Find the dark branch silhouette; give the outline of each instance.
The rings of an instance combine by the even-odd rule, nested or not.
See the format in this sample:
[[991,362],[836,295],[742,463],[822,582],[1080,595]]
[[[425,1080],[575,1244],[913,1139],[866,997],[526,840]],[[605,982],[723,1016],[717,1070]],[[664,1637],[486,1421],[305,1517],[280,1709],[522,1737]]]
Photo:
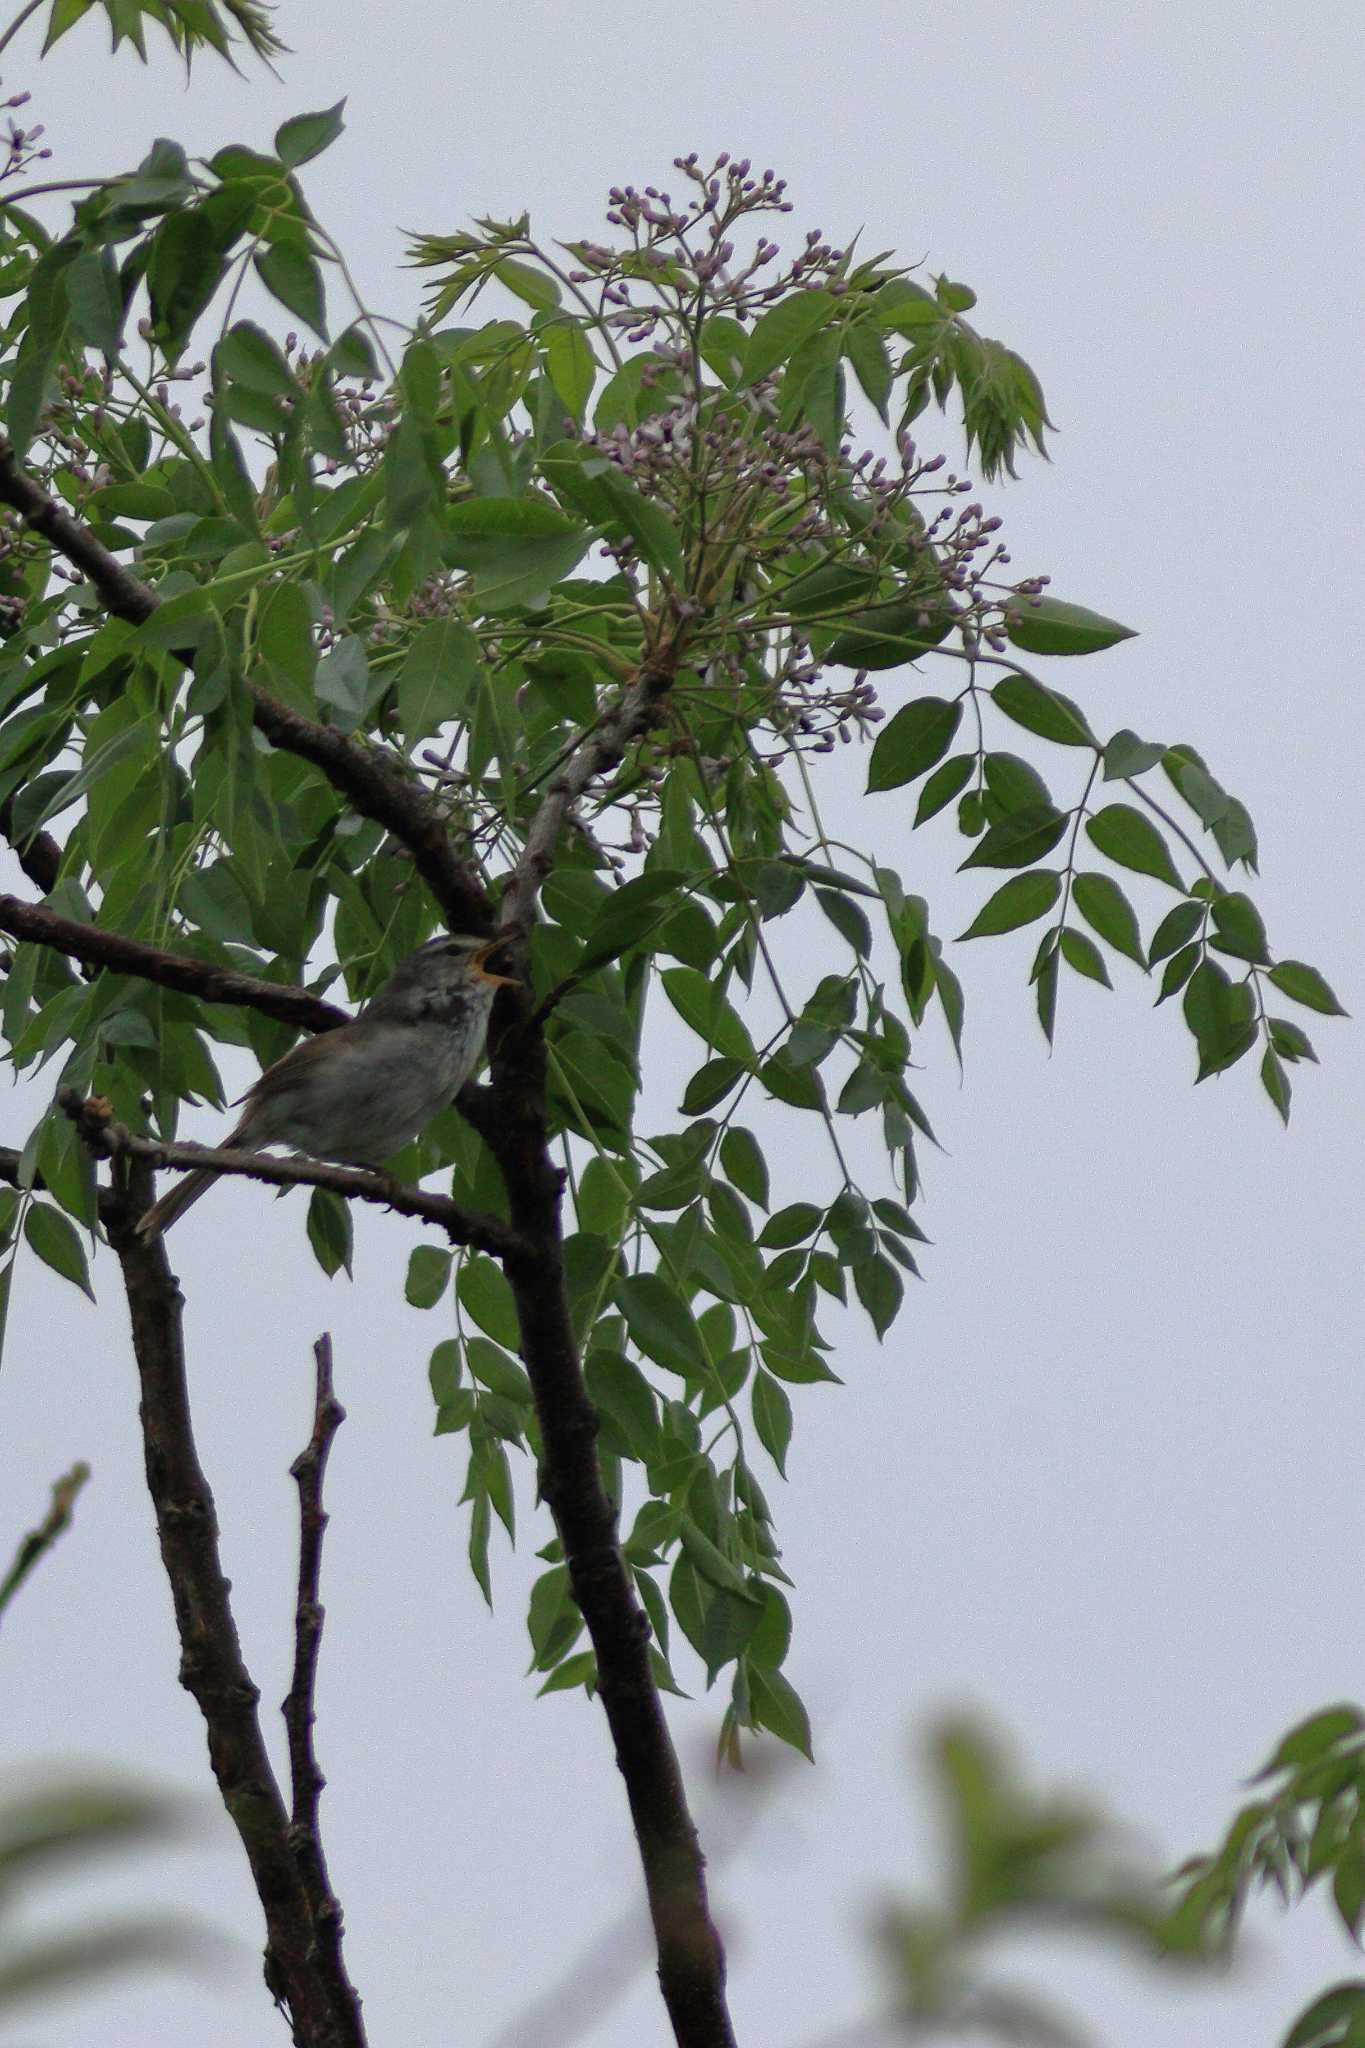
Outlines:
[[266,1749],[257,1712],[259,1694],[243,1659],[220,1557],[214,1499],[197,1457],[186,1381],[180,1294],[160,1242],[143,1245],[134,1226],[152,1199],[151,1172],[143,1160],[131,1159],[122,1195],[106,1212],[111,1243],[122,1268],[140,1384],[145,1463],[164,1565],[170,1582],[182,1651],[181,1678],[204,1716],[213,1773],[245,1850],[266,1920],[265,1968],[268,1987],[287,2013],[300,2048],[366,2048],[360,2004],[339,1957],[339,1910],[328,1886],[296,1847],[291,1820]]
[[467,1210],[451,1199],[400,1183],[379,1172],[299,1158],[280,1158],[236,1148],[217,1148],[143,1138],[112,1119],[100,1098],[83,1098],[76,1090],[63,1089],[57,1101],[75,1123],[85,1144],[99,1157],[134,1159],[148,1166],[196,1168],[223,1175],[245,1177],[281,1187],[300,1185],[322,1187],[346,1199],[364,1200],[443,1228],[453,1243],[474,1247],[504,1259],[523,1248],[519,1235],[498,1217]]
[[290,1759],[292,1829],[295,1851],[313,1893],[330,1899],[333,1910],[320,1929],[320,1939],[326,1943],[328,1969],[341,1975],[342,1913],[331,1889],[319,1823],[319,1798],[326,1781],[317,1761],[313,1735],[315,1719],[315,1685],[324,1614],[320,1599],[320,1575],[323,1537],[328,1519],[323,1507],[323,1489],[329,1450],[346,1412],[334,1395],[331,1338],[325,1332],[314,1346],[316,1395],[313,1430],[309,1443],[289,1468],[298,1486],[300,1509],[300,1550],[295,1616],[295,1654],[290,1690],[283,1704]]
[[210,1002],[246,1007],[299,1028],[320,1032],[350,1021],[348,1013],[306,990],[260,978],[146,944],[113,931],[75,920],[11,895],[0,895],[0,929],[20,940],[43,944],[88,966],[137,977]]

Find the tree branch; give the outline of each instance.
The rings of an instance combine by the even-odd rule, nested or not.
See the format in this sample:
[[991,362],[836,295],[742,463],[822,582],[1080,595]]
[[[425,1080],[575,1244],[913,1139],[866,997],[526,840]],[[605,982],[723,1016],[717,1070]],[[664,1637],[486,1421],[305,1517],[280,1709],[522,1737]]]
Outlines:
[[[734,2038],[726,2004],[724,1950],[708,1906],[705,1865],[649,1657],[650,1629],[620,1545],[616,1510],[604,1484],[596,1449],[598,1418],[588,1394],[568,1301],[560,1210],[563,1181],[551,1155],[546,1110],[546,1045],[530,987],[501,990],[495,1021],[506,1015],[508,1028],[490,1038],[492,1077],[477,1127],[495,1154],[507,1189],[513,1227],[524,1243],[504,1260],[518,1315],[521,1355],[531,1382],[543,1445],[540,1484],[561,1538],[571,1586],[596,1654],[597,1680],[638,1841],[657,1953],[659,1983],[679,2048],[733,2048]],[[669,638],[648,653],[635,678],[549,783],[501,898],[500,925],[507,933],[524,937],[566,821],[591,781],[618,765],[629,745],[655,723],[681,662],[687,622],[678,619]]]
[[268,1985],[288,2014],[297,2048],[365,2048],[359,2000],[339,1960],[336,1902],[295,1850],[290,1820],[264,1744],[257,1712],[259,1694],[244,1663],[221,1563],[214,1500],[197,1457],[186,1383],[180,1296],[161,1243],[142,1244],[134,1226],[153,1198],[151,1172],[143,1161],[132,1160],[110,1226],[110,1240],[122,1267],[140,1383],[145,1466],[182,1645],[181,1680],[195,1699],[206,1724],[211,1764],[230,1817],[243,1844],[266,1919],[265,1967]]
[[[293,711],[250,683],[254,724],[273,745],[314,763],[357,812],[382,824],[409,850],[453,931],[491,934],[492,908],[478,878],[454,851],[439,803],[387,753]],[[160,606],[156,591],[125,565],[55,498],[21,469],[12,448],[0,439],[0,500],[18,511],[27,523],[85,575],[111,614],[136,625],[146,622]]]
[[560,1533],[572,1588],[595,1652],[598,1683],[637,1836],[657,1951],[659,1982],[679,2048],[733,2048],[734,2040],[726,2005],[724,1949],[709,1912],[704,1860],[649,1658],[650,1629],[620,1547],[615,1507],[605,1489],[596,1452],[597,1417],[586,1389],[566,1293],[558,1215],[558,1187],[542,1181],[538,1196],[513,1193],[513,1221],[533,1245],[506,1262],[519,1320],[522,1354],[535,1397],[543,1444],[540,1484]]
[[76,1497],[91,1475],[89,1465],[80,1460],[52,1485],[51,1507],[42,1522],[21,1540],[10,1568],[0,1582],[0,1619],[20,1586],[69,1525]]
[[31,833],[20,839],[16,838],[13,817],[13,796],[0,803],[0,832],[14,848],[21,870],[44,896],[55,887],[59,875],[62,850],[55,838],[43,830]]
[[304,989],[274,982],[161,949],[100,927],[71,919],[11,895],[0,895],[0,929],[19,939],[44,945],[88,965],[138,977],[211,1002],[247,1007],[286,1023],[318,1033],[351,1021],[346,1012]]
[[326,1781],[317,1762],[313,1739],[315,1686],[324,1614],[319,1595],[322,1543],[328,1518],[321,1504],[326,1465],[333,1439],[346,1414],[333,1392],[331,1338],[325,1332],[314,1346],[316,1392],[313,1431],[308,1445],[289,1468],[298,1486],[300,1509],[300,1548],[295,1620],[295,1652],[291,1686],[282,1708],[288,1736],[295,1852],[305,1869],[313,1892],[330,1897],[337,1908],[327,1927],[329,1942],[328,1967],[341,1973],[341,1913],[331,1889],[318,1820],[319,1797]]
[[441,807],[425,788],[409,777],[395,756],[378,746],[365,746],[336,730],[303,717],[252,685],[253,720],[270,743],[314,764],[358,813],[381,824],[407,848],[452,931],[491,936],[493,916],[489,900],[477,878],[455,852]]
[[630,684],[547,786],[544,796],[534,815],[523,849],[502,891],[499,922],[503,930],[525,931],[530,923],[538,893],[553,864],[556,842],[576,802],[590,783],[619,764],[629,744],[653,725],[680,666],[685,628],[680,625],[669,642],[647,656]]
[[216,1148],[142,1138],[112,1119],[100,1098],[84,1098],[73,1088],[59,1091],[58,1103],[76,1125],[83,1141],[97,1157],[134,1159],[145,1166],[203,1169],[216,1174],[242,1176],[280,1187],[299,1185],[322,1187],[346,1199],[364,1200],[443,1228],[453,1243],[472,1246],[502,1260],[525,1249],[521,1236],[498,1217],[466,1209],[449,1198],[406,1185],[382,1173],[301,1158],[278,1158],[240,1148]]

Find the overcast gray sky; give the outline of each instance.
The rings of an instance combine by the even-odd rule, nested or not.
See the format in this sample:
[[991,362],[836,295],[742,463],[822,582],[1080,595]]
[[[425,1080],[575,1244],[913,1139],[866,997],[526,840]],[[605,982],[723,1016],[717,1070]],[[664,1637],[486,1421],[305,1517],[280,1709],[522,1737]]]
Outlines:
[[[1141,630],[1115,652],[1056,674],[1102,726],[1195,743],[1259,824],[1263,877],[1255,888],[1276,949],[1317,963],[1351,1009],[1362,1007],[1358,502],[1362,457],[1361,15],[1354,5],[897,6],[466,7],[286,5],[284,83],[205,62],[185,92],[169,60],[111,62],[93,17],[40,68],[32,30],[9,52],[5,89],[31,88],[61,176],[128,169],[158,132],[205,153],[229,138],[265,145],[281,118],[349,95],[348,134],[305,178],[375,304],[412,312],[401,234],[527,208],[547,234],[592,232],[609,183],[665,179],[674,153],[728,147],[788,177],[799,225],[926,260],[977,289],[977,322],[1036,366],[1058,427],[1053,458],[994,494],[1019,568]],[[800,2048],[874,2003],[867,1924],[878,1897],[933,1885],[939,1859],[917,1743],[935,1711],[968,1702],[1010,1728],[1038,1778],[1073,1783],[1131,1819],[1172,1862],[1213,1841],[1276,1733],[1319,1703],[1362,1695],[1360,1570],[1365,1524],[1359,1163],[1365,1083],[1357,1028],[1318,1021],[1323,1070],[1297,1069],[1293,1126],[1283,1134],[1247,1066],[1194,1091],[1190,1041],[1133,969],[1109,996],[1071,980],[1050,1060],[1026,999],[1029,934],[957,950],[969,1002],[965,1084],[941,1036],[925,1035],[919,1090],[947,1150],[928,1162],[926,1279],[880,1351],[859,1317],[840,1329],[843,1387],[802,1390],[789,1489],[771,1488],[797,1593],[792,1675],[813,1708],[819,1765],[788,1774],[715,1879],[742,2042]],[[497,1616],[489,1621],[465,1569],[460,1450],[433,1439],[424,1361],[445,1326],[401,1304],[405,1227],[360,1217],[357,1286],[327,1285],[302,1249],[295,1204],[227,1185],[178,1234],[203,1455],[217,1494],[245,1644],[268,1706],[285,1691],[295,1506],[286,1466],[308,1434],[312,1338],[331,1328],[348,1420],[332,1460],[320,1732],[329,1851],[374,2044],[480,2048],[629,1911],[639,1888],[624,1802],[599,1713],[577,1696],[536,1702],[524,1672],[523,1592],[544,1527],[496,1560]],[[198,1712],[175,1685],[176,1647],[141,1476],[133,1375],[115,1277],[100,1271],[98,1313],[30,1264],[20,1269],[0,1390],[0,1542],[39,1511],[46,1480],[82,1454],[95,1468],[74,1529],[5,1622],[6,1757],[107,1759],[176,1787],[206,1783]],[[1360,1964],[1318,1899],[1286,1921],[1258,1913],[1259,1952],[1230,1985],[1187,1986],[1062,1943],[1015,1945],[1009,1970],[1069,1996],[1108,2043],[1271,2048],[1312,1993]],[[228,1824],[209,1806],[200,1847],[79,1896],[188,1906],[241,1938],[218,1983],[130,1982],[16,2034],[110,2048],[181,2037],[214,2048],[284,2039],[259,1986],[257,1910]],[[837,761],[835,817],[850,839],[872,832],[955,932],[982,893],[955,877],[952,833],[909,835],[906,808],[859,809],[860,764]],[[666,2040],[649,1969],[581,2040],[590,2048]],[[722,1796],[701,1765],[720,1707],[703,1696],[674,1714],[706,1824]],[[0,1096],[0,1139],[21,1143],[39,1098]]]

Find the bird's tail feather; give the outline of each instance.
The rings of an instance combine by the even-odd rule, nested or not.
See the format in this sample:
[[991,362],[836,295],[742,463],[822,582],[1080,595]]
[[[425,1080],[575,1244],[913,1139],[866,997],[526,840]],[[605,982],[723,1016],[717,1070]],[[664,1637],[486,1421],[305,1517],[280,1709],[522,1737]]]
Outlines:
[[206,1192],[216,1178],[214,1174],[201,1169],[188,1172],[142,1216],[136,1227],[138,1236],[146,1243],[150,1243],[160,1236]]

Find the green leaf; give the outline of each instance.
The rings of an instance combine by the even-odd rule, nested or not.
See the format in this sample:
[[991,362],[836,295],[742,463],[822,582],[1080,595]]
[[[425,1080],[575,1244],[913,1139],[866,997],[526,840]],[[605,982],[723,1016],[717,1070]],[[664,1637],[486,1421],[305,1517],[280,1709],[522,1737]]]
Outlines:
[[898,667],[939,646],[950,630],[954,619],[940,591],[926,589],[923,597],[894,601],[859,612],[849,630],[838,635],[825,654],[826,663],[858,669],[879,670]]
[[798,1202],[782,1209],[771,1216],[765,1225],[758,1240],[759,1246],[765,1249],[783,1249],[796,1244],[811,1236],[823,1223],[825,1210],[810,1202]]
[[465,1339],[465,1353],[472,1375],[490,1392],[515,1405],[528,1408],[534,1403],[529,1379],[524,1368],[499,1345],[484,1336],[474,1335]]
[[576,322],[561,319],[543,331],[541,338],[545,353],[547,372],[556,393],[568,414],[576,421],[582,421],[597,376],[597,366],[586,334]]
[[853,367],[859,386],[880,417],[884,425],[888,423],[888,403],[894,380],[893,367],[880,331],[880,324],[871,316],[850,323],[843,338],[844,352]]
[[1075,875],[1072,887],[1072,898],[1081,914],[1096,932],[1118,951],[1128,957],[1145,970],[1147,965],[1141,942],[1137,917],[1122,889],[1108,876],[1096,871],[1082,871]]
[[1143,741],[1129,729],[1122,729],[1110,739],[1104,750],[1104,780],[1135,778],[1146,772],[1162,758],[1166,751],[1164,744]]
[[1186,1022],[1198,1044],[1200,1080],[1231,1065],[1248,1050],[1256,1037],[1254,1024],[1249,1024],[1250,992],[1244,987],[1234,987],[1223,969],[1206,956],[1193,970],[1186,985],[1182,1005]]
[[760,316],[749,335],[739,382],[744,385],[752,384],[789,360],[799,347],[827,323],[838,307],[838,302],[825,291],[797,289]]
[[492,1605],[488,1552],[491,1523],[490,1501],[487,1492],[481,1489],[474,1493],[471,1511],[468,1551],[470,1567],[490,1609]]
[[1154,965],[1161,959],[1187,945],[1202,925],[1207,907],[1200,901],[1188,901],[1177,905],[1161,920],[1154,933],[1148,951],[1149,961]]
[[1075,971],[1108,987],[1112,986],[1102,957],[1098,949],[1086,935],[1073,928],[1064,928],[1059,935],[1059,946],[1062,955]]
[[90,1282],[87,1260],[78,1232],[68,1217],[52,1205],[36,1200],[30,1205],[25,1218],[24,1235],[29,1245],[42,1261],[61,1276],[79,1287],[93,1303],[95,1297]]
[[1318,971],[1305,963],[1293,960],[1285,960],[1277,963],[1270,971],[1268,979],[1283,995],[1321,1014],[1343,1016],[1348,1014]]
[[1115,804],[1104,808],[1085,823],[1088,836],[1101,852],[1124,868],[1153,876],[1183,894],[1184,885],[1174,866],[1164,838],[1141,812],[1129,805]]
[[484,607],[491,610],[546,603],[551,588],[570,573],[591,545],[592,530],[566,518],[551,505],[539,499],[481,498],[455,503],[446,514],[448,534],[442,550],[449,565],[468,571]]
[[982,763],[986,786],[985,808],[990,822],[999,822],[1001,813],[1018,811],[1030,804],[1052,805],[1051,794],[1044,780],[1031,765],[1020,757],[1004,752],[994,751],[985,755]]
[[303,321],[325,341],[327,337],[324,285],[320,268],[316,260],[306,249],[295,243],[281,241],[255,254],[254,263],[258,276],[272,297]]
[[646,497],[611,464],[603,460],[595,479],[610,505],[614,520],[623,527],[648,565],[678,584],[685,576],[685,562],[681,540],[671,520],[658,503]]
[[307,1217],[308,1239],[318,1263],[329,1278],[343,1267],[348,1278],[352,1278],[353,1233],[350,1204],[330,1190],[315,1186],[311,1194]]
[[975,764],[975,755],[963,754],[948,759],[930,775],[921,792],[913,823],[916,828],[938,813],[959,794],[971,778]]
[[1091,610],[1044,596],[1008,610],[1005,629],[1012,644],[1038,655],[1084,655],[1106,649],[1134,635],[1134,631]]
[[1030,805],[1009,814],[999,823],[989,828],[977,843],[972,852],[960,865],[960,871],[978,867],[1023,868],[1042,858],[1054,848],[1066,832],[1069,818],[1048,805]]
[[1257,909],[1248,897],[1239,893],[1230,893],[1216,899],[1212,906],[1212,921],[1216,935],[1209,942],[1218,950],[1258,965],[1268,965],[1270,959],[1263,922]]
[[398,719],[408,748],[454,720],[467,715],[480,666],[480,647],[476,636],[461,621],[449,616],[424,625],[412,642],[398,678]]
[[720,1143],[719,1154],[722,1168],[728,1179],[745,1195],[763,1209],[767,1210],[769,1195],[769,1175],[763,1153],[752,1133],[744,1127],[732,1125],[726,1131]]
[[226,257],[253,210],[253,199],[225,190],[164,219],[153,236],[146,274],[155,330],[171,356],[177,355],[198,319],[213,298],[226,273]]
[[792,1412],[790,1400],[779,1382],[760,1368],[754,1375],[751,1391],[751,1403],[754,1425],[760,1441],[768,1452],[781,1475],[786,1477],[786,1459],[792,1431]]
[[1332,1987],[1301,2014],[1284,2039],[1282,2048],[1365,2048],[1365,1982],[1347,1981]]
[[342,116],[346,102],[344,98],[330,108],[314,113],[306,113],[290,118],[275,133],[275,150],[282,163],[292,169],[320,154],[340,135],[344,127]]
[[830,890],[816,889],[814,893],[818,904],[830,922],[860,958],[866,958],[872,948],[872,931],[868,918],[858,905],[845,896]]
[[515,1350],[520,1344],[520,1331],[512,1289],[500,1267],[484,1255],[465,1255],[457,1275],[456,1292],[461,1304],[483,1331],[506,1350]]
[[559,308],[560,294],[554,279],[539,268],[518,261],[512,258],[504,257],[495,264],[493,273],[505,287],[538,312],[553,312]]
[[629,1275],[615,1283],[614,1298],[625,1316],[633,1343],[656,1363],[687,1378],[707,1378],[710,1363],[688,1303],[657,1271]]
[[1046,913],[1056,901],[1061,889],[1061,876],[1052,870],[1039,870],[1013,877],[991,896],[967,930],[959,936],[962,940],[1004,933],[1029,923]]
[[681,1105],[682,1112],[690,1117],[701,1114],[717,1105],[734,1087],[748,1069],[745,1063],[734,1059],[717,1059],[706,1062],[691,1078],[685,1089]]
[[654,1393],[639,1367],[619,1351],[599,1348],[589,1352],[584,1371],[589,1395],[595,1406],[619,1428],[633,1456],[643,1460],[657,1455],[659,1428],[658,1410]]
[[344,733],[354,732],[363,720],[370,690],[370,672],[364,644],[357,635],[345,634],[319,659],[314,676],[314,691],[319,702],[328,708],[331,715],[329,722]]
[[461,1345],[454,1339],[444,1339],[435,1346],[429,1358],[428,1376],[433,1398],[438,1408],[453,1403],[461,1389],[463,1368]]
[[572,1645],[582,1628],[582,1617],[570,1593],[568,1567],[561,1564],[552,1567],[533,1584],[529,1598],[527,1624],[532,1647],[532,1670],[551,1670]]
[[1341,1704],[1319,1710],[1294,1726],[1280,1741],[1266,1764],[1254,1774],[1252,1782],[1263,1780],[1282,1771],[1298,1770],[1323,1758],[1338,1746],[1365,1731],[1365,1714],[1354,1704]]
[[719,1054],[752,1066],[755,1059],[754,1047],[745,1027],[720,987],[699,970],[686,967],[663,969],[660,978],[669,1001],[685,1022]]
[[1049,946],[1046,940],[1034,968],[1035,996],[1040,1025],[1050,1046],[1053,1042],[1059,977],[1058,954],[1055,944]]
[[244,321],[234,325],[213,350],[215,364],[233,381],[267,397],[298,396],[300,388],[283,354],[270,336],[255,323]]
[[763,1610],[758,1600],[739,1598],[706,1580],[686,1556],[679,1557],[670,1576],[670,1603],[680,1628],[706,1665],[708,1684],[713,1683],[718,1670],[738,1657],[761,1623]]
[[1311,1041],[1301,1029],[1290,1020],[1272,1016],[1267,1018],[1272,1046],[1279,1056],[1292,1062],[1307,1059],[1316,1063],[1316,1054]]
[[867,789],[869,793],[900,787],[932,767],[947,751],[962,717],[962,702],[931,696],[915,700],[897,711],[879,735],[873,747],[869,767]]
[[405,1299],[414,1308],[430,1309],[444,1294],[450,1278],[452,1255],[450,1251],[427,1245],[418,1245],[410,1254],[405,1287]]
[[993,688],[992,698],[997,707],[1016,723],[1039,736],[1059,744],[1094,747],[1098,744],[1083,714],[1071,699],[1046,688],[1031,678],[1021,675],[1009,675]]
[[748,1668],[751,1705],[755,1721],[814,1763],[809,1715],[798,1694],[781,1672],[754,1664]]
[[695,1570],[711,1584],[739,1599],[761,1605],[761,1594],[751,1587],[741,1571],[689,1516],[684,1516],[679,1532],[682,1551]]
[[854,1284],[859,1300],[869,1316],[880,1342],[898,1313],[903,1301],[904,1287],[896,1268],[889,1259],[879,1253],[872,1256],[860,1258],[853,1267]]
[[1285,1124],[1289,1121],[1290,1105],[1292,1090],[1289,1078],[1274,1050],[1268,1047],[1264,1054],[1260,1070],[1262,1083],[1268,1096]]
[[1161,987],[1156,1001],[1158,1005],[1183,988],[1199,961],[1201,950],[1199,944],[1191,944],[1182,948],[1170,957],[1163,972]]
[[109,359],[118,356],[125,313],[117,270],[111,249],[84,249],[66,269],[66,287],[73,332],[82,344],[99,349]]

